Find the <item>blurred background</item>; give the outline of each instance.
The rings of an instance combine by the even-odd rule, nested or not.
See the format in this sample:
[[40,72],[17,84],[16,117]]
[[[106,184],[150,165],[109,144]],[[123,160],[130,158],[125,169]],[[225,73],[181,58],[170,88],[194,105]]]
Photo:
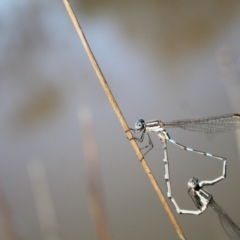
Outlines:
[[[66,240],[90,240],[98,239],[89,207],[87,171],[82,147],[85,139],[78,117],[78,113],[85,105],[92,109],[93,125],[104,192],[107,218],[111,235],[113,240],[179,239],[157,196],[137,159],[101,86],[65,9],[62,1],[52,0],[32,1],[1,0],[0,5],[0,145],[1,156],[0,167],[0,239],[9,240],[39,240],[43,239]],[[159,119],[166,121],[181,119],[198,118],[231,113],[240,113],[240,60],[239,56],[240,50],[240,2],[236,0],[180,1],[155,0],[143,1],[71,0],[73,6],[90,45],[115,97],[130,127],[134,127],[134,122],[140,117],[146,120]],[[215,186],[207,188],[236,223],[240,225],[239,203],[240,197],[239,131],[216,134],[203,134],[174,129],[168,132],[173,139],[189,147],[226,157],[228,161],[227,178]],[[187,152],[169,144],[170,165],[173,195],[181,207],[187,209],[196,209],[187,193],[187,181],[195,175],[201,180],[217,178],[222,172],[222,162]],[[177,215],[174,208],[170,205],[188,239],[227,239],[214,211],[210,208],[200,216]],[[154,148],[146,158],[165,194],[163,154],[159,140],[153,134]]]

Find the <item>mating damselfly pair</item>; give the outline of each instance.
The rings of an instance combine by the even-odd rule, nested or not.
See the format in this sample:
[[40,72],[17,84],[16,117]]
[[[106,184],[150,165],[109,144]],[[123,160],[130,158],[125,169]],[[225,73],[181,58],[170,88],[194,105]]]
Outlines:
[[[146,155],[153,147],[153,143],[149,134],[151,132],[155,132],[162,142],[163,154],[164,155],[163,160],[165,167],[165,179],[167,187],[167,195],[175,207],[177,212],[181,214],[189,214],[198,215],[205,211],[210,205],[218,214],[221,223],[225,231],[230,239],[240,239],[240,229],[229,217],[226,213],[213,199],[212,195],[205,190],[202,186],[209,185],[213,185],[226,177],[226,158],[190,148],[179,143],[172,139],[166,129],[169,128],[178,128],[203,133],[216,133],[223,132],[240,128],[240,114],[230,114],[226,115],[212,117],[199,119],[178,120],[169,122],[162,122],[161,120],[147,121],[140,119],[135,123],[135,129],[130,129],[134,134],[141,133],[139,138],[135,136],[133,138],[139,142],[143,142],[145,135],[147,135],[148,141],[148,145],[140,149],[147,149],[144,155]],[[214,158],[223,162],[223,168],[222,175],[219,177],[209,181],[203,181],[199,183],[197,178],[192,178],[188,183],[189,190],[188,192],[198,209],[199,210],[185,210],[180,208],[172,195],[171,188],[169,168],[169,161],[167,149],[167,145],[168,141],[184,150],[207,156],[208,157]]]
[[220,181],[226,177],[226,158],[215,155],[205,152],[193,149],[185,146],[179,143],[172,139],[166,129],[169,128],[179,128],[192,131],[204,133],[216,133],[223,132],[235,129],[240,128],[240,114],[230,114],[226,115],[205,118],[199,119],[178,120],[169,122],[162,122],[161,120],[147,121],[140,119],[135,123],[135,129],[130,129],[134,134],[141,133],[139,138],[135,136],[133,138],[139,142],[143,142],[145,135],[147,135],[148,141],[148,145],[141,149],[148,149],[144,154],[145,155],[153,148],[153,144],[149,134],[151,132],[155,132],[158,136],[162,142],[163,154],[164,155],[163,160],[165,167],[165,179],[167,187],[167,195],[174,205],[176,209],[176,211],[180,213],[179,208],[175,200],[172,195],[171,188],[169,169],[169,161],[167,149],[167,143],[170,142],[184,150],[207,156],[208,157],[214,158],[223,162],[223,170],[221,176],[217,178],[207,182],[210,186]]

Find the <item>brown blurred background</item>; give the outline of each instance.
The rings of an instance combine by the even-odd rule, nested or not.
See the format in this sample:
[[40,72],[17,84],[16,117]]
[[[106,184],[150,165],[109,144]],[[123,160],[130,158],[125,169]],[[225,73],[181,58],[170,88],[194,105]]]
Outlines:
[[[83,138],[78,118],[78,110],[87,104],[92,110],[108,217],[112,239],[117,240],[132,240],[179,239],[135,155],[99,83],[95,73],[74,29],[62,2],[55,0],[30,1],[2,0],[0,6],[0,148],[1,152],[0,171],[1,200],[0,205],[0,239],[12,240],[19,239],[26,240],[57,239],[66,240],[97,240],[94,226],[88,206],[87,185],[87,172],[82,149]],[[159,0],[141,1],[71,0],[73,6],[87,38],[117,101],[130,126],[140,117],[147,120],[158,119],[165,121],[180,119],[205,117],[236,112],[240,113],[240,74],[239,70],[240,34],[240,1],[226,0],[198,1],[194,0],[178,1]],[[170,136],[175,140],[189,147],[226,157],[228,161],[227,179],[208,189],[217,201],[228,213],[236,223],[240,224],[239,204],[240,196],[239,184],[240,180],[239,147],[240,131],[209,135],[186,132],[182,130],[169,130]],[[195,209],[187,193],[187,181],[194,176],[198,176],[200,180],[212,179],[220,175],[222,170],[222,162],[183,151],[169,144],[169,149],[173,194],[182,208]],[[179,222],[187,238],[196,240],[209,239],[223,240],[227,238],[214,211],[210,209],[200,216],[190,216],[176,215]],[[153,135],[155,148],[147,155],[147,159],[162,188],[165,193],[164,170],[162,160],[163,155],[159,140]]]

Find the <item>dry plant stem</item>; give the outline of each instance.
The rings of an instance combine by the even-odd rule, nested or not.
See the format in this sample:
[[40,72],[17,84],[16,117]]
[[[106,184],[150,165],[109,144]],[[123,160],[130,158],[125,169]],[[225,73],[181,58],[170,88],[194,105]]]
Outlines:
[[128,138],[133,140],[130,141],[132,146],[142,165],[160,199],[168,215],[178,234],[181,239],[186,239],[183,232],[180,227],[167,202],[164,197],[162,192],[155,179],[150,169],[139,148],[136,142],[133,138],[133,136],[122,113],[104,77],[92,52],[83,32],[79,23],[68,0],[63,0],[63,1],[72,21],[75,28],[89,57],[91,62],[103,88],[116,114]]

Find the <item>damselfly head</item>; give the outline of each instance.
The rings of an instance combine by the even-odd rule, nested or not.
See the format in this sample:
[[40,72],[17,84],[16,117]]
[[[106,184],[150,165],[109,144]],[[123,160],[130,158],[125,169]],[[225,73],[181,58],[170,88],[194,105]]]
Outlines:
[[145,121],[143,119],[139,119],[135,124],[135,129],[138,130],[143,130],[141,129],[145,128]]
[[196,177],[194,177],[190,179],[188,183],[188,187],[191,188],[195,189],[198,185],[198,178]]

